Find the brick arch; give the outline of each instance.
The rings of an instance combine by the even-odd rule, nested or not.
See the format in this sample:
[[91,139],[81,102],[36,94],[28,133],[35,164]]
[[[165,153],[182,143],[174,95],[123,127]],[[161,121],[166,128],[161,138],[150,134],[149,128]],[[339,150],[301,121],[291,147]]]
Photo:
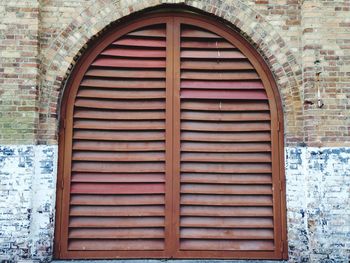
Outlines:
[[215,1],[209,0],[193,0],[187,1],[171,0],[115,1],[97,0],[74,19],[51,43],[47,53],[42,54],[41,71],[42,75],[40,91],[40,111],[38,141],[57,144],[57,137],[58,115],[61,95],[63,94],[65,81],[77,59],[85,48],[88,41],[97,37],[110,24],[122,18],[147,8],[156,7],[163,3],[176,3],[195,8],[206,13],[213,14],[231,24],[258,50],[274,75],[281,97],[284,111],[286,140],[287,146],[303,141],[303,130],[301,92],[300,93],[302,71],[296,59],[282,38],[270,24],[257,12],[241,1],[219,0]]

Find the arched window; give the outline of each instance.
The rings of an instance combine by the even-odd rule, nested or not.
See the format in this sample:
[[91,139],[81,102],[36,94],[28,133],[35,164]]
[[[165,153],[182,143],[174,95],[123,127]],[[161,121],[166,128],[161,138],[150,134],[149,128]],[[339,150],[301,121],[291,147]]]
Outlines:
[[284,190],[282,112],[278,92],[271,74],[260,56],[236,31],[210,18],[199,15],[179,13],[164,13],[147,15],[111,29],[95,42],[76,65],[66,88],[61,108],[60,149],[55,246],[57,258],[267,258],[276,259],[285,257],[286,235]]

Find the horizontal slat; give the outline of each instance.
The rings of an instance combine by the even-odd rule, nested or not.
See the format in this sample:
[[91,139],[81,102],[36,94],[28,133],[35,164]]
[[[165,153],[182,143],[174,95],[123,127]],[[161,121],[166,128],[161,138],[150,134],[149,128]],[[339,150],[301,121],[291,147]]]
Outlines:
[[143,69],[138,70],[116,69],[89,69],[85,74],[85,76],[101,77],[116,78],[131,78],[135,79],[142,78],[142,79],[147,78],[145,79],[153,78],[157,79],[161,78],[165,78],[165,71],[163,70],[141,70]]
[[181,133],[181,140],[193,141],[212,142],[249,142],[258,141],[256,142],[270,141],[271,137],[270,132],[247,132],[243,133],[237,132],[230,133],[202,132],[192,132],[184,131],[182,132]]
[[271,184],[272,182],[271,174],[218,174],[214,173],[210,174],[206,173],[181,173],[181,183],[202,183],[225,184]]
[[162,39],[155,39],[139,38],[135,38],[131,36],[124,36],[124,37],[114,42],[113,41],[113,45],[122,46],[142,47],[161,47],[165,48],[166,46],[166,41]]
[[131,206],[133,207],[127,206],[71,206],[70,211],[70,216],[98,216],[96,217],[105,216],[116,216],[120,217],[135,216],[164,216],[165,212],[164,206],[160,205],[154,206],[148,205],[150,206]]
[[73,250],[96,251],[100,250],[102,251],[121,250],[125,251],[126,250],[164,250],[164,240],[106,240],[100,239],[102,240],[70,240],[68,246],[68,250]]
[[266,152],[271,151],[271,147],[270,143],[201,143],[189,142],[185,142],[181,144],[181,149],[182,151],[191,152]]
[[182,111],[181,114],[181,119],[186,120],[191,120],[212,121],[253,121],[270,120],[270,113],[260,112],[255,113],[251,112],[214,112],[192,111]]
[[186,27],[188,26],[181,28],[181,37],[184,38],[209,38],[220,39],[221,37],[214,33],[207,31],[205,31],[195,27]]
[[73,173],[71,177],[71,181],[74,182],[96,182],[94,183],[101,182],[109,183],[124,182],[124,183],[131,182],[133,183],[138,182],[164,182],[165,180],[164,174],[160,173],[147,173],[137,174],[127,173],[121,174],[113,173],[107,174],[109,173]]
[[185,38],[181,40],[181,48],[185,48],[202,49],[234,49],[235,47],[234,45],[230,43],[225,40],[221,40],[213,39],[215,40],[205,39],[206,40],[201,39],[191,40]]
[[[219,206],[271,206],[273,201],[271,196],[266,196],[262,195],[258,196],[233,195],[215,195],[216,193],[212,195],[203,195],[193,194],[195,195],[187,194],[182,194],[180,203],[184,205],[198,205]],[[222,189],[216,185],[212,187],[214,188],[218,187],[218,192],[221,192]],[[250,191],[254,193],[254,190]],[[235,190],[233,188],[232,192]],[[223,189],[226,190],[228,189]]]
[[236,131],[240,132],[245,131],[268,131],[271,129],[270,124],[269,122],[236,122],[232,123],[214,122],[187,121],[182,121],[181,124],[181,130],[200,131],[208,131],[223,132]]
[[111,109],[123,110],[160,110],[165,109],[165,104],[164,100],[127,100],[129,101],[121,100],[117,100],[95,99],[87,99],[77,98],[75,102],[75,106],[87,108]]
[[264,87],[261,81],[227,81],[217,80],[213,81],[189,80],[182,80],[180,84],[181,88],[195,89],[244,89],[242,90],[249,89],[264,89]]
[[181,161],[194,162],[205,162],[209,163],[214,162],[221,162],[240,163],[245,162],[252,163],[267,162],[271,162],[271,157],[270,153],[187,153],[187,152],[181,154]]
[[117,229],[113,228],[97,229],[87,228],[89,229],[70,229],[68,238],[73,239],[71,238],[78,239],[153,239],[164,238],[164,228],[148,228],[126,229]]
[[70,203],[73,205],[152,205],[165,204],[165,199],[163,194],[158,195],[153,194],[151,195],[144,195],[140,194],[136,195],[100,195],[78,194],[74,194],[71,196]]
[[143,218],[135,217],[122,217],[124,218],[115,217],[70,217],[69,226],[71,228],[78,228],[82,227],[89,228],[87,227],[95,228],[93,227],[102,228],[106,228],[113,227],[123,228],[154,227],[164,227],[164,217],[147,217]]
[[186,89],[182,89],[180,95],[182,99],[210,99],[233,100],[266,100],[268,99],[265,91],[263,90],[210,90]]
[[[204,70],[249,70],[254,69],[252,65],[247,61],[234,61],[236,62],[228,61],[205,61],[185,60],[183,59],[180,66],[182,70],[183,69]],[[216,52],[218,51],[213,51]]]
[[181,186],[181,193],[200,194],[226,195],[228,194],[237,195],[258,195],[260,194],[265,195],[272,194],[272,187],[269,185],[228,185],[218,184],[220,185],[212,184],[193,184],[183,183]]
[[103,151],[118,151],[116,152],[125,151],[151,151],[164,150],[165,148],[165,143],[163,142],[105,142],[85,141],[77,141],[73,142],[73,149],[76,150],[80,150]]
[[219,206],[221,207],[215,206],[191,206],[183,205],[181,207],[180,216],[201,216],[224,217],[265,217],[273,215],[273,211],[272,207],[229,207]]
[[256,80],[260,79],[259,75],[254,71],[242,71],[236,72],[216,71],[212,71],[208,72],[206,71],[182,70],[181,75],[181,79],[208,80]]
[[90,65],[94,66],[105,67],[130,68],[165,68],[166,64],[165,60],[147,59],[134,59],[114,58],[98,58]]
[[226,240],[234,239],[245,240],[254,239],[258,239],[262,240],[267,239],[274,239],[273,230],[269,229],[218,229],[196,228],[183,228],[180,232],[180,238],[183,239],[228,239]]
[[76,120],[74,123],[73,127],[79,129],[87,129],[110,130],[164,130],[165,128],[165,122],[163,121],[115,121],[89,120]]
[[139,92],[139,89],[165,89],[165,81],[163,80],[122,80],[100,79],[92,79],[88,78],[90,79],[85,79],[81,82],[80,86],[89,87],[113,88],[130,89],[137,89]]
[[239,218],[217,217],[181,217],[180,225],[184,227],[196,227],[219,228],[235,228],[233,227],[242,228],[273,228],[273,218]]
[[128,152],[124,153],[106,152],[92,152],[78,151],[80,152],[75,151],[72,158],[73,160],[84,161],[92,161],[109,162],[113,161],[122,162],[145,161],[161,161],[165,160],[165,153],[163,152]]
[[179,247],[183,250],[193,250],[216,251],[237,251],[252,250],[256,251],[260,250],[267,251],[271,250],[271,251],[275,249],[273,241],[269,241],[265,240],[258,241],[228,240],[182,240]]
[[191,58],[210,59],[214,59],[218,60],[225,59],[242,59],[247,58],[239,51],[233,50],[228,51],[224,50],[212,50],[208,49],[210,50],[182,50],[180,53],[180,57],[183,58]]
[[134,162],[122,163],[124,162],[116,163],[117,162],[112,163],[92,162],[74,161],[72,165],[72,171],[81,172],[102,172],[129,173],[127,172],[134,173],[159,173],[165,171],[165,166],[164,162],[147,162],[143,163],[139,162]]
[[212,111],[210,110],[219,111],[256,111],[269,110],[269,106],[268,102],[263,101],[249,102],[251,101],[243,102],[235,102],[233,103],[229,101],[202,101],[186,100],[181,102],[181,109],[197,110]]
[[153,194],[164,193],[165,189],[164,183],[72,183],[71,188],[71,193],[76,194],[74,193],[81,194]]
[[158,27],[152,27],[141,29],[136,30],[127,34],[127,36],[134,36],[151,37],[165,37],[166,35],[165,26],[157,28]]
[[149,131],[150,132],[142,131],[109,131],[87,130],[75,130],[73,134],[73,138],[76,139],[94,140],[111,141],[115,140],[120,141],[157,141],[165,139],[165,132]]
[[98,89],[80,89],[77,95],[77,97],[82,98],[97,98],[114,99],[112,98],[119,99],[161,99],[165,98],[165,91],[163,90],[129,90],[118,90]]
[[200,173],[271,173],[272,169],[270,164],[261,163],[257,164],[253,163],[244,164],[218,163],[207,163],[183,162],[181,165],[181,172]]
[[241,164],[221,163],[207,163],[183,162],[181,165],[181,170],[182,172],[213,173],[271,173],[272,169],[270,164],[261,163],[257,164],[253,163],[244,164],[240,163]]
[[119,48],[109,48],[100,53],[100,54],[104,55],[120,57],[127,57],[146,58],[144,57],[151,58],[165,58],[166,54],[165,50],[145,49],[137,48],[139,49]]
[[146,119],[153,120],[158,120],[165,119],[165,112],[163,111],[118,111],[102,110],[98,110],[76,109],[74,112],[74,118],[98,119],[124,120],[148,120]]

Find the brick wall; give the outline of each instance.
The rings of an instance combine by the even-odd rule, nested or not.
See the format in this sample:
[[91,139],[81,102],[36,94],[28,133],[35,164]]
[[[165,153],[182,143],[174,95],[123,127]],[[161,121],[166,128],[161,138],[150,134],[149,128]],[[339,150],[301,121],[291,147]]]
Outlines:
[[[145,9],[157,6],[162,3],[178,3],[185,4],[189,7],[196,8],[208,13],[212,13],[229,21],[255,46],[265,59],[275,76],[281,95],[285,113],[286,142],[290,145],[295,145],[304,141],[305,137],[303,126],[303,113],[302,92],[300,88],[302,84],[302,73],[301,66],[294,54],[299,53],[290,48],[291,41],[290,37],[283,38],[281,32],[286,35],[290,32],[289,27],[282,30],[269,21],[269,16],[262,15],[260,11],[251,6],[251,1],[215,1],[211,0],[191,1],[132,0],[116,1],[85,1],[85,10],[77,9],[69,24],[63,18],[63,28],[59,22],[54,24],[58,27],[53,29],[55,36],[48,43],[47,48],[42,50],[41,57],[42,72],[41,77],[41,87],[39,129],[37,136],[39,143],[57,143],[56,133],[57,129],[57,112],[64,85],[64,79],[69,73],[69,66],[74,64],[75,59],[84,49],[86,42],[104,29],[108,25],[121,18]],[[54,20],[59,18],[56,12],[42,12],[42,17],[47,17]],[[293,5],[291,18],[295,19],[296,5]],[[287,11],[281,19],[282,23],[286,23],[283,19],[289,20]],[[42,5],[51,6],[50,2]],[[269,5],[265,8],[269,10]]]
[[282,96],[285,114],[286,142],[290,145],[306,144],[310,146],[335,146],[350,145],[349,124],[349,98],[350,72],[349,1],[343,0],[265,0],[215,1],[211,0],[195,1],[166,1],[156,0],[134,1],[114,1],[90,0],[68,1],[23,1],[4,1],[0,7],[0,11],[3,15],[1,30],[0,92],[1,96],[0,144],[27,143],[56,144],[58,119],[59,103],[67,74],[87,42],[109,24],[126,15],[162,3],[183,3],[222,17],[236,25],[245,37],[256,46],[267,62],[275,76]]
[[177,3],[209,13],[213,13],[231,23],[247,40],[253,44],[264,58],[274,75],[282,98],[285,122],[287,197],[289,250],[290,262],[347,262],[349,257],[350,221],[350,179],[350,149],[341,147],[350,146],[350,25],[350,1],[346,0],[139,0],[60,0],[49,1],[28,0],[0,1],[0,120],[0,260],[50,260],[52,253],[57,152],[57,138],[59,106],[66,79],[77,58],[84,52],[86,45],[109,25],[121,18],[145,9],[155,7],[162,3]]
[[1,1],[0,8],[0,13],[1,17],[0,24],[0,120],[0,142],[5,144],[18,143],[31,143],[35,142],[38,111],[38,54],[39,50],[38,43],[39,9],[38,1],[30,0],[19,0],[17,1]]
[[[302,33],[302,49],[303,83],[304,97],[305,101],[310,102],[305,104],[305,128],[307,135],[305,142],[310,145],[327,145],[334,146],[349,145],[350,139],[350,119],[346,116],[350,115],[349,99],[350,97],[350,45],[350,1],[336,1],[314,0],[312,1],[303,1],[301,8],[302,23],[301,27]],[[321,99],[321,105],[317,104],[317,99]],[[319,72],[319,80],[314,76]]]

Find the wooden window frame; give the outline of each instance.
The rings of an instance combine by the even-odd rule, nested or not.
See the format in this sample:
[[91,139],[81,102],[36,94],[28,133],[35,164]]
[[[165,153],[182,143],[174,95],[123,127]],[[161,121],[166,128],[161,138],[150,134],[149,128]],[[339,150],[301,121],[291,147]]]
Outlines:
[[[67,82],[62,99],[60,111],[59,142],[58,177],[57,182],[56,217],[54,251],[54,257],[62,259],[101,258],[194,258],[203,259],[207,258],[228,259],[288,259],[287,244],[286,207],[285,191],[283,110],[279,92],[271,71],[259,53],[234,29],[209,16],[183,12],[161,12],[142,15],[140,18],[131,19],[107,30],[103,35],[93,42],[76,64]],[[273,174],[276,175],[273,179],[274,214],[275,244],[276,248],[274,253],[257,251],[177,251],[174,244],[162,251],[83,251],[67,251],[67,247],[63,241],[67,239],[70,184],[70,167],[64,163],[71,163],[71,151],[66,149],[72,149],[72,132],[74,101],[81,81],[87,69],[100,52],[114,40],[133,30],[141,27],[158,23],[170,23],[178,24],[183,23],[188,23],[205,28],[221,36],[236,46],[250,61],[259,75],[264,85],[269,100],[271,116],[273,115],[271,139],[272,144]],[[175,94],[179,94],[180,51],[179,46],[180,37],[174,38],[180,32],[174,32],[171,28],[167,33],[167,43],[170,47],[167,51],[167,55],[172,59],[167,59],[167,67],[171,65],[172,71],[167,71],[167,98],[170,89],[175,89]],[[178,241],[179,237],[179,209],[179,198],[173,198],[173,193],[179,193],[180,184],[179,177],[173,176],[172,188],[167,186],[166,199],[172,198],[171,210],[166,211],[166,216],[174,218],[175,222],[171,223],[166,234],[166,239],[171,238]],[[180,163],[179,147],[180,133],[167,133],[167,142],[173,136],[174,156],[166,156],[174,159],[174,163]],[[172,103],[167,103],[167,107],[179,109],[180,97],[175,95]],[[172,121],[177,128],[180,124],[180,118],[167,116],[167,123]],[[178,166],[174,165],[174,174],[179,174]],[[175,31],[181,27],[175,26]],[[174,115],[179,117],[179,111]]]

